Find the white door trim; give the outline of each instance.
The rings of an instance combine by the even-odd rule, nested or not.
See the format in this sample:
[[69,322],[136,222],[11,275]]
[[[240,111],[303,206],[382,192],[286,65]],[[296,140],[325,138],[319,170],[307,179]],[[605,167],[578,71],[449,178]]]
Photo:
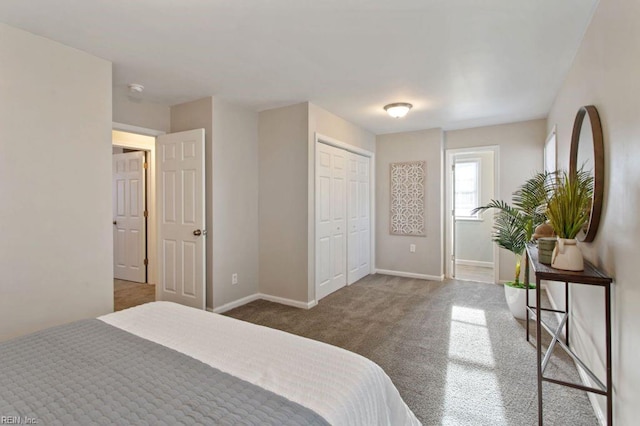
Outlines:
[[315,224],[315,215],[316,201],[315,197],[316,157],[318,143],[322,143],[346,150],[347,151],[370,158],[370,269],[372,273],[376,270],[375,259],[375,162],[375,153],[349,144],[314,131],[314,136],[310,139],[308,165],[309,170],[308,173],[308,285],[309,293],[312,297],[311,301],[317,301],[315,264],[316,258],[315,247],[316,243]]
[[146,128],[138,126],[126,124],[124,123],[112,122],[112,129],[115,130],[137,134],[149,136],[158,136],[166,134],[166,132],[158,130]]
[[[112,146],[133,149],[143,150],[147,152],[147,161],[149,162],[148,177],[147,207],[149,214],[147,221],[147,256],[148,260],[147,273],[147,283],[154,284],[157,282],[158,271],[157,254],[157,225],[156,202],[156,172],[155,149],[155,136],[152,142],[141,141],[121,140],[112,137]],[[135,132],[114,127],[113,130],[142,135],[147,136],[152,136],[147,134]],[[134,129],[146,129],[133,126],[128,126]],[[165,135],[165,132],[160,133]]]
[[[500,186],[500,147],[497,145],[484,146],[450,149],[446,149],[445,154],[446,159],[445,172],[445,220],[446,232],[445,243],[447,247],[445,254],[445,276],[451,279],[454,266],[451,261],[453,255],[454,245],[452,244],[453,228],[452,211],[453,207],[451,169],[455,155],[464,153],[483,152],[491,151],[494,155],[494,199],[501,199]],[[493,243],[494,271],[494,282],[499,283],[499,258],[500,250],[497,244]]]
[[146,159],[146,151],[139,150],[126,153],[113,154],[112,198],[114,243],[114,278],[142,283],[148,283],[148,268],[146,263],[148,258],[147,237],[147,219],[145,215],[147,192],[146,172],[144,166]]

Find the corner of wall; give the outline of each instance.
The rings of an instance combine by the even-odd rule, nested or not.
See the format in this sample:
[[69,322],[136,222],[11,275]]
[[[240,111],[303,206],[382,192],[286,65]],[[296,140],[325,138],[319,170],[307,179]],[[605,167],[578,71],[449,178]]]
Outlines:
[[142,98],[136,98],[131,96],[126,86],[122,85],[113,86],[112,103],[113,121],[119,123],[166,132],[170,131],[170,106],[166,104],[152,102]]
[[[212,156],[211,197],[213,242],[211,255],[213,259],[212,283],[210,287],[212,294],[211,304],[217,308],[244,300],[259,292],[259,212],[258,113],[245,107],[217,98],[212,98],[212,134],[211,138]],[[232,274],[237,274],[238,284],[232,284]]]
[[259,112],[258,126],[259,212],[259,289],[261,294],[299,301],[308,302],[308,211],[308,152],[310,107],[307,102]]

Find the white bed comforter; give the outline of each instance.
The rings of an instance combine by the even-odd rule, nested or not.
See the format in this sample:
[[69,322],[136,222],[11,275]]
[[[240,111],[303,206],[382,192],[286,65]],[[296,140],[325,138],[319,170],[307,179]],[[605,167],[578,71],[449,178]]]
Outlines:
[[155,302],[99,317],[104,322],[146,339],[178,351],[220,370],[283,396],[316,412],[333,425],[421,425],[418,420],[404,402],[388,376],[378,365],[359,355],[337,347],[277,330],[168,302]]

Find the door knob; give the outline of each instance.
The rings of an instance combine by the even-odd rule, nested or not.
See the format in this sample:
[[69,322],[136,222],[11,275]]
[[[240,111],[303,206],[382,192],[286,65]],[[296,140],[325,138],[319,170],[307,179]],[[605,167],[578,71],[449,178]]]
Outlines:
[[202,235],[202,231],[200,229],[196,229],[198,230],[193,231],[193,235],[195,236],[199,236]]
[[113,223],[113,225],[117,225],[117,221],[114,220]]

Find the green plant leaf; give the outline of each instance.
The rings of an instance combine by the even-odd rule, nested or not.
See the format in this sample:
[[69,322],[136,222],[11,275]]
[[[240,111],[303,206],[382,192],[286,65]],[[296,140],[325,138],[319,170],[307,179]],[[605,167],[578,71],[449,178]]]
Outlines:
[[588,222],[590,213],[593,191],[593,178],[591,174],[581,168],[573,175],[563,172],[556,181],[555,189],[553,195],[547,205],[546,214],[555,232],[560,238],[571,239],[575,238],[583,227]]
[[[487,205],[478,207],[473,210],[474,214],[492,209],[496,211],[494,218],[494,223],[492,235],[492,240],[501,247],[514,253],[518,259],[522,256],[527,244],[531,239],[536,227],[547,220],[547,205],[554,192],[557,172],[542,172],[536,174],[525,182],[513,195],[512,200],[513,206],[502,200],[491,200]],[[519,282],[519,259],[516,268],[516,282]]]

